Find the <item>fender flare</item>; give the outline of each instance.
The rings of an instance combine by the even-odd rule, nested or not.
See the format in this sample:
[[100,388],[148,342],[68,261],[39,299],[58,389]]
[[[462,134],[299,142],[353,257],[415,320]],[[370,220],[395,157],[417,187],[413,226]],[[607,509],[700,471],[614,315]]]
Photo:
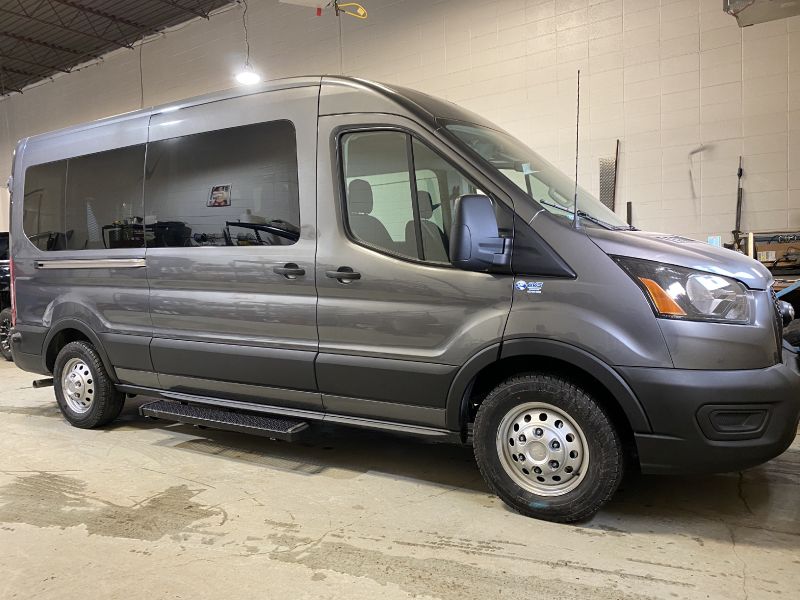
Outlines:
[[468,407],[468,393],[475,378],[480,371],[496,361],[516,356],[544,356],[556,359],[575,366],[593,377],[609,391],[624,413],[634,432],[652,432],[651,425],[643,407],[627,382],[610,366],[594,355],[580,348],[559,341],[541,338],[516,338],[485,348],[472,357],[457,373],[451,385],[447,400],[446,415],[446,427],[454,431],[463,431],[466,424],[466,411]]
[[448,430],[462,432],[462,439],[464,436],[467,418],[468,398],[475,378],[479,372],[500,359],[501,343],[496,343],[481,350],[475,354],[459,369],[450,385],[446,402],[445,425]]
[[51,327],[45,338],[42,351],[42,356],[43,366],[46,366],[47,352],[54,337],[59,333],[68,329],[73,329],[79,331],[88,338],[97,351],[110,378],[116,383],[119,383],[116,374],[110,361],[107,353],[98,335],[84,322],[76,319],[68,318],[59,321]]

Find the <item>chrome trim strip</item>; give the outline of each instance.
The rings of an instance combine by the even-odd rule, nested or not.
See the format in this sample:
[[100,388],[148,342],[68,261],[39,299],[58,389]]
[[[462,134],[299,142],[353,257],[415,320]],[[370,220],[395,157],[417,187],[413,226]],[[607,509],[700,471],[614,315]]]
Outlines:
[[146,266],[146,261],[142,258],[122,258],[118,259],[57,259],[39,260],[35,262],[36,269],[107,269],[130,268],[142,268]]

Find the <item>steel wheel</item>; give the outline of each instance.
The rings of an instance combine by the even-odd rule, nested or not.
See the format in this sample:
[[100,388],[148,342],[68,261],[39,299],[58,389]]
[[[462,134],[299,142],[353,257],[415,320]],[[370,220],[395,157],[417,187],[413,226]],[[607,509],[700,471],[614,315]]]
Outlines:
[[88,365],[81,358],[71,358],[64,367],[61,382],[64,397],[69,408],[76,413],[82,414],[88,412],[91,408],[95,393],[94,377]]
[[503,469],[516,483],[529,492],[542,496],[561,496],[576,488],[585,477],[589,461],[588,445],[583,431],[566,413],[552,405],[538,402],[532,402],[516,406],[503,417],[497,430],[496,447]]

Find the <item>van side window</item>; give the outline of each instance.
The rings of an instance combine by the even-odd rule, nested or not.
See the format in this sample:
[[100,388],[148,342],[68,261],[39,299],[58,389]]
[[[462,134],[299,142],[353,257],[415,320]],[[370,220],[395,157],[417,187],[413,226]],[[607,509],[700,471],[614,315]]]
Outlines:
[[351,233],[357,240],[398,255],[418,259],[417,241],[414,227],[408,232],[406,225],[414,222],[411,181],[409,171],[408,136],[400,131],[349,133],[342,138],[347,204],[347,220]]
[[255,246],[260,245],[290,245],[299,239],[300,226],[296,141],[294,126],[289,121],[276,121],[195,134],[148,143],[145,188],[147,247]]
[[65,224],[66,236],[66,249],[72,250],[95,249],[140,248],[144,246],[142,185],[145,153],[145,146],[143,144],[68,159],[67,171]]
[[127,248],[139,248],[144,246],[142,185],[145,149],[143,144],[32,166],[25,171],[25,182],[23,228],[30,241],[41,250],[48,251]]
[[67,170],[67,160],[58,161],[32,166],[25,170],[23,231],[34,245],[42,251],[66,249],[65,228],[65,194]]
[[425,260],[436,262],[449,262],[449,240],[452,223],[452,209],[456,199],[462,195],[475,193],[479,191],[476,185],[468,179],[450,163],[426,146],[415,139],[413,143],[413,155],[419,207],[419,214]]
[[405,133],[394,131],[349,132],[341,137],[348,224],[351,233],[356,240],[400,256],[449,265],[449,238],[452,221],[452,206],[456,198],[464,194],[475,193],[478,188],[446,160],[422,143]]

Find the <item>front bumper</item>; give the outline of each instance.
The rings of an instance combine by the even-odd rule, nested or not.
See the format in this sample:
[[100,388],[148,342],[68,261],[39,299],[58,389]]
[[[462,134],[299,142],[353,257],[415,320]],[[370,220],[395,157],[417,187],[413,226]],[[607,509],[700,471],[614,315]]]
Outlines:
[[800,417],[800,373],[797,353],[784,346],[782,363],[764,369],[723,371],[629,367],[618,368],[639,399],[650,421],[652,433],[634,433],[642,472],[647,473],[694,473],[735,471],[763,463],[785,451],[795,438]]

